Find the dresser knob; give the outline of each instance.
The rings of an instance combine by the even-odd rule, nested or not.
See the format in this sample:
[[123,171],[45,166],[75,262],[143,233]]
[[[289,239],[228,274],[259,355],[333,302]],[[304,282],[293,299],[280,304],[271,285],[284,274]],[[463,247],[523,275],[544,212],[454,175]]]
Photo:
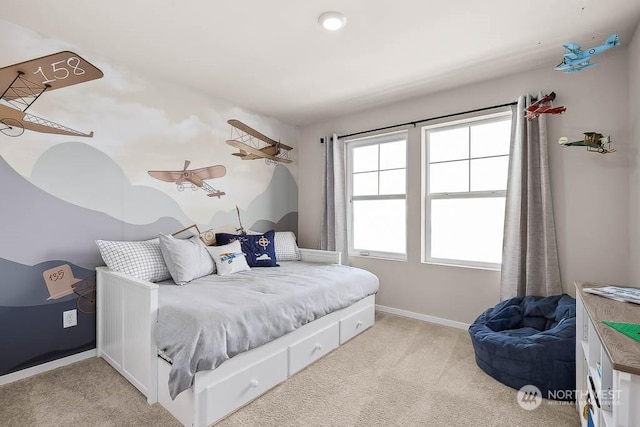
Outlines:
[[363,322],[362,321],[358,321],[356,325],[356,329],[357,329],[363,326]]
[[255,379],[254,379],[250,381],[250,387],[255,388],[257,388],[259,384],[259,382]]
[[322,345],[318,343],[318,344],[315,345],[314,350],[315,351],[321,351],[322,349]]

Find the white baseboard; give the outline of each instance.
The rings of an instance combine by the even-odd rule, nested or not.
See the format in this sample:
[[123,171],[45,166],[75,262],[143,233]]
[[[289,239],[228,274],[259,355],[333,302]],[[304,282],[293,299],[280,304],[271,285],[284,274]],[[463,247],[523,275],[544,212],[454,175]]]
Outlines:
[[77,362],[86,359],[97,356],[96,348],[59,359],[15,372],[1,376],[0,377],[0,386],[6,384],[42,373],[51,370]]
[[467,330],[470,325],[465,323],[442,318],[409,311],[380,305],[376,304],[375,308],[379,311],[415,319],[420,320],[431,323]]

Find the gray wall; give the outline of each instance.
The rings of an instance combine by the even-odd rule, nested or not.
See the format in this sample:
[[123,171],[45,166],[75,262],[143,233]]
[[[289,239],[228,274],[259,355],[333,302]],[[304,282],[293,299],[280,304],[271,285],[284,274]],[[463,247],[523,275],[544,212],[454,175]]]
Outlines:
[[[566,105],[567,113],[548,118],[549,150],[553,196],[561,270],[565,292],[573,294],[573,280],[586,280],[626,283],[629,278],[629,204],[630,138],[628,106],[628,52],[624,46],[603,54],[599,59],[600,65],[572,75],[553,71],[554,64],[545,64],[540,68],[403,102],[369,110],[304,127],[300,131],[299,176],[299,238],[302,246],[317,248],[320,234],[321,184],[323,151],[319,136],[335,132],[340,134],[513,101],[519,94],[557,91],[557,105]],[[499,300],[499,272],[495,271],[425,264],[421,262],[421,247],[420,128],[409,129],[408,231],[408,260],[404,262],[358,257],[351,257],[351,264],[369,269],[380,277],[381,286],[377,301],[381,305],[462,322],[471,322],[479,313]],[[619,152],[605,156],[589,153],[583,148],[563,148],[557,144],[558,137],[580,138],[585,131],[597,131],[611,135]]]
[[629,195],[630,205],[629,229],[630,241],[630,261],[629,265],[630,269],[630,282],[636,285],[640,283],[640,239],[640,173],[638,167],[640,160],[640,151],[637,146],[640,141],[640,23],[636,29],[635,34],[629,46],[629,114],[631,133],[631,140],[633,148],[629,150],[629,156],[631,164],[630,183],[630,191]]

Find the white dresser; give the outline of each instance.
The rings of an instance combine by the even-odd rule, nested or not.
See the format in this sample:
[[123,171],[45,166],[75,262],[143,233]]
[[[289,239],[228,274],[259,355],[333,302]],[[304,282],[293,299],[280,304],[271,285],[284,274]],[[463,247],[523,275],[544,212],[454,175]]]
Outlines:
[[607,286],[588,282],[576,282],[576,378],[577,397],[576,402],[582,426],[587,427],[589,421],[583,417],[588,397],[592,408],[591,415],[593,427],[640,427],[640,343],[602,323],[608,321],[640,324],[640,305],[616,301],[582,292],[584,288]]

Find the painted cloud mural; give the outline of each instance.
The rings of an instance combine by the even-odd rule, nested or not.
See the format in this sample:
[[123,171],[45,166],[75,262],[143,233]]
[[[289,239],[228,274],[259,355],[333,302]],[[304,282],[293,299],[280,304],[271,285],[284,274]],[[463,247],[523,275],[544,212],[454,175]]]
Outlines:
[[[11,354],[0,354],[0,375],[87,350],[95,347],[95,315],[89,311],[79,314],[77,327],[62,330],[61,312],[78,306],[78,293],[69,292],[51,300],[46,278],[62,265],[75,279],[92,276],[94,267],[103,264],[94,243],[95,239],[134,240],[151,238],[195,223],[205,228],[227,228],[237,226],[236,205],[240,209],[244,226],[262,231],[272,228],[296,231],[298,197],[296,152],[297,128],[247,111],[231,102],[211,98],[189,88],[179,86],[130,70],[113,60],[0,20],[0,67],[64,50],[73,50],[102,70],[105,77],[44,95],[32,106],[34,115],[55,117],[56,121],[83,131],[94,131],[94,138],[78,138],[27,131],[15,138],[0,135],[0,197],[3,201],[0,225],[0,268],[4,279],[0,283],[0,347],[15,349]],[[238,150],[225,143],[232,131],[228,119],[237,119],[267,135],[292,147],[290,164],[267,165],[263,160],[243,160],[231,154]],[[225,175],[205,181],[226,194],[220,197],[208,197],[205,191],[179,190],[175,183],[155,179],[147,172],[152,170],[181,171],[186,159],[194,169],[215,165],[224,165]]]

